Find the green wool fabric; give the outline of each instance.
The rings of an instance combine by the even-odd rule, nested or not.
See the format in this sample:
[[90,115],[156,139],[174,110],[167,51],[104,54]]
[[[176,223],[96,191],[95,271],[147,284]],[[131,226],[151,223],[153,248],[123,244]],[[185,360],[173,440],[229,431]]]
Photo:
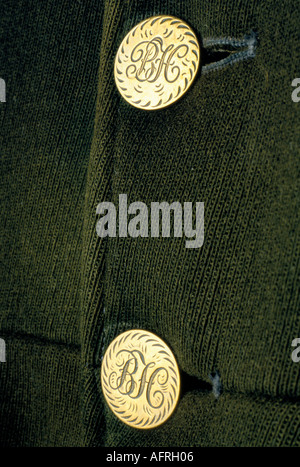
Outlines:
[[[242,1],[226,0],[77,0],[7,0],[0,19],[0,77],[6,81],[6,103],[0,102],[2,224],[0,337],[6,341],[6,363],[0,363],[0,445],[5,446],[300,446],[300,402],[299,363],[292,362],[292,341],[299,336],[299,104],[291,100],[292,82],[299,74],[299,25],[297,0]],[[159,14],[173,15],[189,23],[201,42],[209,38],[241,38],[255,30],[258,37],[256,56],[198,76],[183,98],[166,109],[149,112],[137,109],[124,102],[115,87],[113,69],[115,56],[121,41],[132,27],[144,19]],[[117,420],[105,403],[100,384],[101,357],[109,344],[120,332],[136,328],[149,330],[163,339],[173,351],[181,371],[183,388],[177,410],[165,424],[153,430],[136,430]],[[150,207],[150,202],[205,202],[205,239],[200,249],[185,249],[185,238],[99,238],[96,233],[96,206],[103,201],[117,202],[121,193],[128,194],[128,204],[140,200]],[[212,392],[210,375],[216,372],[220,375],[223,390],[217,400]]]

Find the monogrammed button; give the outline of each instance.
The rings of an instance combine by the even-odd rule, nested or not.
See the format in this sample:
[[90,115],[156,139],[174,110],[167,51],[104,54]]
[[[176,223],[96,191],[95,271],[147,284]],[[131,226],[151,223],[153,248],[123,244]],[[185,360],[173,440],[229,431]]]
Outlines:
[[131,330],[123,333],[113,340],[106,351],[103,359],[101,371],[101,382],[104,395],[109,407],[118,418],[130,426],[141,429],[150,429],[162,424],[170,417],[175,408],[178,401],[180,389],[180,376],[176,361],[169,347],[157,336],[147,331],[141,330]]
[[200,59],[200,49],[198,41],[194,33],[188,25],[180,19],[170,16],[156,16],[145,20],[133,28],[124,39],[119,48],[115,61],[114,71],[117,88],[125,100],[135,107],[147,110],[155,110],[168,106],[182,97],[191,85],[197,73]]

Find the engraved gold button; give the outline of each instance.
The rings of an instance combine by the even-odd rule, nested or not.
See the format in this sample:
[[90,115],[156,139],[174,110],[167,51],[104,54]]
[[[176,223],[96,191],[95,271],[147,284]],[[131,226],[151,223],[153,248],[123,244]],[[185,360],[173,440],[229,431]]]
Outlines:
[[110,408],[116,416],[126,424],[139,429],[149,429],[159,426],[169,418],[174,410],[178,401],[180,389],[180,378],[178,366],[172,352],[162,339],[150,332],[142,330],[131,330],[123,333],[113,340],[107,349],[104,356],[101,369],[101,381],[103,393]]
[[194,80],[199,67],[200,57],[200,49],[198,41],[194,33],[188,25],[180,19],[170,16],[156,16],[145,20],[133,28],[124,39],[120,46],[116,56],[114,71],[115,79],[118,90],[127,102],[136,107],[147,110],[156,110],[167,106],[173,103],[183,96]]

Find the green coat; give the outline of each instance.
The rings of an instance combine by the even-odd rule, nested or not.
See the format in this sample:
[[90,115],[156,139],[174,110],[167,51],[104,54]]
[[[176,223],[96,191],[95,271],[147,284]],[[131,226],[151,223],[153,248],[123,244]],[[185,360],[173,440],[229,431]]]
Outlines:
[[[300,71],[298,1],[168,0],[36,1],[8,0],[2,10],[0,22],[1,45],[0,76],[6,82],[6,102],[0,102],[2,175],[1,182],[3,206],[1,228],[2,251],[0,337],[6,342],[6,363],[0,363],[0,444],[15,446],[300,446],[299,363],[292,361],[292,341],[299,336],[299,105],[292,100],[292,82]],[[164,110],[149,112],[133,108],[121,98],[114,83],[113,64],[120,42],[133,26],[147,17],[162,14],[177,16],[189,24],[203,43],[209,38],[241,38],[255,30],[259,38],[254,57],[200,74],[183,98]],[[107,346],[120,332],[138,327],[156,333],[172,348],[181,372],[183,389],[176,413],[161,427],[144,432],[127,426],[115,417],[105,403],[100,384],[101,357]],[[185,249],[185,238],[99,238],[96,233],[96,206],[105,200],[117,204],[120,193],[127,193],[129,202],[205,202],[205,239],[201,249]],[[212,390],[210,375],[218,372],[223,390]]]

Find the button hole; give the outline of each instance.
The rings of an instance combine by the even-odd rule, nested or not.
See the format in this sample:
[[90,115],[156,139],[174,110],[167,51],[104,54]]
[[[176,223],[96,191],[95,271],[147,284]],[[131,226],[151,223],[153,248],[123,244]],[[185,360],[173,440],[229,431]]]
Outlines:
[[211,38],[203,39],[202,47],[202,74],[205,74],[211,71],[215,71],[238,62],[255,57],[258,44],[258,35],[255,31],[251,31],[249,35],[245,35],[243,39],[229,38]]
[[210,65],[208,64],[214,63],[220,61],[229,56],[232,52],[233,51],[217,50],[215,51],[209,50],[208,49],[203,51],[203,63],[205,63],[205,66]]
[[199,379],[198,377],[190,375],[187,373],[183,371],[181,371],[181,390],[182,396],[189,392],[196,391],[200,391],[207,392],[211,391],[211,384],[205,381]]

